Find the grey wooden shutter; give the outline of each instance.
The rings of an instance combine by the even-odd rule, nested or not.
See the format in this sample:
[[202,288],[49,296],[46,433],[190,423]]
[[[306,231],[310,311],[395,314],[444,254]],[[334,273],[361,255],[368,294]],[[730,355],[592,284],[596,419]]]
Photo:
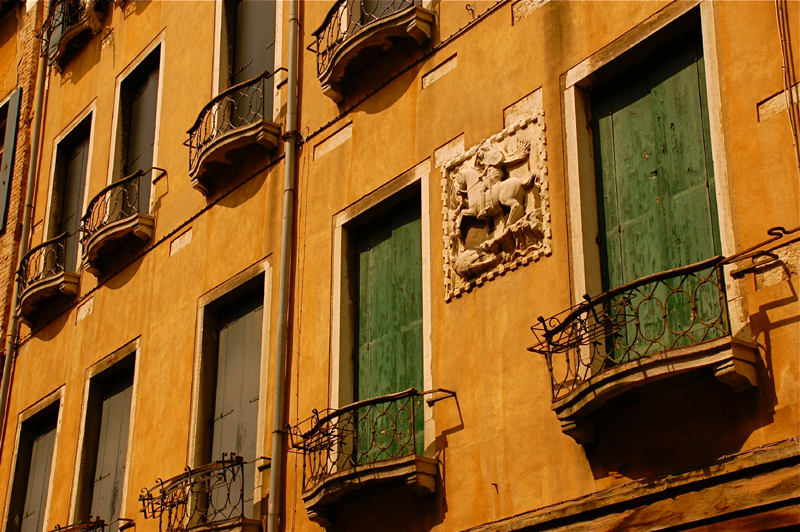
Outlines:
[[44,514],[46,506],[48,487],[52,463],[57,421],[56,416],[49,416],[38,425],[32,446],[30,467],[27,482],[27,486],[20,527],[20,532],[41,532],[44,524]]
[[0,234],[6,229],[8,211],[11,181],[13,176],[17,130],[19,116],[21,89],[17,89],[11,96],[7,104],[8,105],[2,162],[0,168]]
[[[233,303],[221,311],[219,326],[219,344],[217,378],[213,430],[212,461],[221,459],[223,453],[235,453],[250,461],[256,458],[261,342],[261,326],[263,310],[263,292],[257,291]],[[252,501],[255,475],[254,464],[248,464],[244,471],[244,486],[245,502]],[[252,504],[245,504],[246,517],[252,515]]]
[[[119,516],[125,471],[133,382],[132,372],[116,379],[103,390],[101,422],[92,492],[91,516],[102,518],[106,523],[116,520]],[[118,523],[111,527],[111,532],[118,530]]]
[[[275,0],[237,0],[235,7],[235,25],[233,49],[232,74],[232,84],[237,84],[251,79],[265,71],[273,72],[274,68],[275,12]],[[270,92],[268,107],[271,111],[271,96]]]
[[72,235],[67,238],[65,253],[65,267],[67,271],[76,271],[79,236],[77,232],[83,212],[83,202],[88,162],[89,136],[88,132],[79,137],[68,149],[64,179],[64,188],[62,198],[61,216],[58,234],[65,231]]
[[[125,153],[124,176],[128,176],[140,170],[147,172],[152,168],[153,162],[158,91],[159,67],[158,60],[142,65],[143,71],[134,74],[135,78],[128,88],[130,96],[130,111],[127,135],[127,144]],[[149,209],[151,175],[147,173],[139,180],[138,203],[139,212],[147,213]]]

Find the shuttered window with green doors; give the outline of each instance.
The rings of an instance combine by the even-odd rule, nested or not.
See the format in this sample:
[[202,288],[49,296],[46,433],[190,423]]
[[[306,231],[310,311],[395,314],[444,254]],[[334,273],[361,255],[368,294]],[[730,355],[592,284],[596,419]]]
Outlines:
[[8,101],[0,110],[0,138],[4,142],[0,148],[1,152],[0,159],[0,233],[4,232],[6,228],[12,178],[15,158],[21,95],[23,89],[18,89],[13,92]]
[[107,530],[114,532],[119,529],[119,523],[115,522],[120,516],[124,478],[125,474],[133,383],[133,369],[129,368],[101,382],[99,407],[95,413],[100,415],[100,423],[94,472],[91,482],[92,497],[90,516],[102,518],[106,523],[113,523]]
[[[235,0],[233,8],[233,33],[231,71],[231,86],[252,79],[264,72],[272,72],[275,68],[274,50],[275,46],[276,0]],[[270,112],[265,112],[263,116],[271,118],[272,93],[264,95]]]
[[58,402],[21,425],[12,492],[9,504],[8,518],[5,529],[9,532],[42,532],[45,522],[45,515],[56,437]]
[[[603,290],[610,290],[648,275],[692,264],[719,255],[720,248],[701,34],[697,29],[687,32],[620,76],[591,93],[592,119],[597,185],[599,236]],[[661,299],[668,315],[667,333],[691,326],[691,311],[685,298],[656,293],[654,299]],[[652,311],[641,326],[645,335],[664,327],[662,314]],[[698,305],[718,308],[720,303],[717,291],[697,300]],[[690,280],[685,290],[690,294],[695,287]],[[714,309],[706,309],[707,315],[715,315]]]
[[[373,398],[413,388],[421,391],[423,386],[422,307],[422,264],[420,199],[418,195],[397,205],[387,212],[356,231],[355,238],[355,250],[357,255],[356,320],[356,335],[357,353],[354,366],[354,401]],[[416,455],[422,453],[423,416],[421,399],[415,397],[412,403],[390,405],[385,416],[374,411],[359,413],[362,422],[357,425],[356,464],[394,457],[399,453],[398,442],[414,437]],[[386,442],[387,447],[375,439],[383,434],[395,434],[394,441]],[[414,427],[410,425],[409,407],[414,409]]]
[[[255,473],[255,464],[257,441],[263,304],[263,288],[237,299],[220,310],[218,324],[218,353],[214,416],[212,423],[212,460],[221,460],[225,454],[235,453],[248,462],[244,467],[244,517],[252,517]],[[223,493],[213,493],[212,497],[224,497]],[[222,502],[215,502],[216,507],[223,507]]]

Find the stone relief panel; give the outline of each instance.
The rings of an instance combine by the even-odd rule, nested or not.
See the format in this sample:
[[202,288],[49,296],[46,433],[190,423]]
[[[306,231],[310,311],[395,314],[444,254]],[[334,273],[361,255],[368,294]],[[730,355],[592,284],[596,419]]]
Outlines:
[[443,189],[445,300],[449,301],[488,281],[540,258],[551,254],[551,236],[544,112],[539,108],[497,134],[479,143],[444,165],[442,184]]

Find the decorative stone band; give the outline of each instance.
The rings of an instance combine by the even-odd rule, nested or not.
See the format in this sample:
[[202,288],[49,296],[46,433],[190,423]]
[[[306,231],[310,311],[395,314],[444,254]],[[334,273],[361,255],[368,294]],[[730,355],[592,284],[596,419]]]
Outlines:
[[540,108],[498,133],[480,142],[444,165],[442,181],[445,301],[450,301],[499,276],[551,254],[551,225],[544,115]]

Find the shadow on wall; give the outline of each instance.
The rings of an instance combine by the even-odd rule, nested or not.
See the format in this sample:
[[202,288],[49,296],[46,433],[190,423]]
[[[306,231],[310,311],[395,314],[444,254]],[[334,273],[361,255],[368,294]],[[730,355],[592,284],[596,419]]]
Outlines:
[[368,496],[342,505],[336,509],[332,526],[328,528],[328,532],[351,532],[379,530],[383,532],[426,532],[444,521],[444,495],[440,493],[422,497],[404,487],[395,487],[373,492]]

